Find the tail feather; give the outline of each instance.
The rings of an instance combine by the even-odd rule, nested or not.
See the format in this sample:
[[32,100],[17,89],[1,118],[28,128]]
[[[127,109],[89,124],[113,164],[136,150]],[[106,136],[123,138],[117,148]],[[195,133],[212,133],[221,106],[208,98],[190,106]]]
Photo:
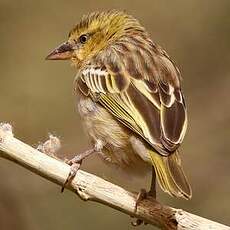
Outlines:
[[159,184],[163,191],[164,191],[175,197],[182,197],[186,199],[190,199],[192,197],[192,193],[191,188],[185,175],[183,169],[181,165],[181,160],[179,155],[177,151],[169,156],[166,157],[158,154],[150,150],[150,154],[153,166],[154,166],[156,174]]

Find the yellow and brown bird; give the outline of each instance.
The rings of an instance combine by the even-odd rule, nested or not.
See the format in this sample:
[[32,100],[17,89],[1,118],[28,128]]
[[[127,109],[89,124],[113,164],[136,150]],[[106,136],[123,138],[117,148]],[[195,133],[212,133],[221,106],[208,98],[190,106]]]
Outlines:
[[75,79],[74,88],[78,96],[78,108],[85,128],[93,144],[93,148],[79,155],[68,162],[73,166],[69,178],[74,175],[82,159],[95,152],[99,152],[106,161],[124,168],[134,167],[138,162],[143,161],[153,165],[153,176],[150,194],[155,196],[155,175],[162,190],[176,197],[191,198],[192,192],[181,165],[181,160],[178,152],[178,148],[182,142],[186,132],[187,124],[187,116],[185,102],[181,87],[181,77],[178,69],[165,51],[151,40],[149,35],[135,18],[123,12],[112,10],[113,11],[91,13],[83,17],[80,22],[70,31],[68,40],[53,51],[46,58],[50,60],[63,60],[70,59],[78,71]]

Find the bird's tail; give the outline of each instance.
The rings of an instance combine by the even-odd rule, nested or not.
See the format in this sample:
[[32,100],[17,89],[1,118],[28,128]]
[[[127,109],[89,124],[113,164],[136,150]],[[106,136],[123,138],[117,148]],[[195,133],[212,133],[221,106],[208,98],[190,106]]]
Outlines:
[[186,199],[190,199],[192,196],[192,191],[187,179],[184,173],[183,169],[181,165],[181,160],[179,155],[177,151],[172,154],[171,155],[166,157],[158,154],[150,150],[150,154],[153,166],[154,166],[158,182],[163,191],[164,191],[175,197],[182,197]]

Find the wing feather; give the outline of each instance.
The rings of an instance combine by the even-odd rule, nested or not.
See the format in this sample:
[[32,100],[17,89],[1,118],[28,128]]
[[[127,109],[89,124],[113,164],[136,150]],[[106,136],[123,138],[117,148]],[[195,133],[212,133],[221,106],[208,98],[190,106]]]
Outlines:
[[[109,55],[101,57],[99,62],[92,63],[83,70],[78,78],[80,82],[78,84],[81,91],[88,95],[86,88],[90,91],[90,95],[99,94],[97,101],[116,117],[119,121],[139,135],[151,145],[156,151],[162,155],[168,155],[176,150],[182,141],[186,132],[187,122],[187,117],[184,99],[180,87],[180,75],[178,70],[169,58],[164,51],[151,47],[149,49],[138,49],[131,43],[127,46],[120,43],[115,52],[110,51]],[[123,49],[128,53],[132,49],[132,53],[125,55],[121,55]],[[151,65],[153,70],[151,72]]]

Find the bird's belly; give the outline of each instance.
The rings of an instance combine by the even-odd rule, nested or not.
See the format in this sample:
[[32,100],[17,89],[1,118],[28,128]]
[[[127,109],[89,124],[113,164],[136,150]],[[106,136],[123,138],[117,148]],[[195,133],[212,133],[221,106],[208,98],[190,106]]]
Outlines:
[[83,126],[93,143],[100,141],[105,145],[100,155],[105,160],[112,163],[117,165],[123,168],[130,167],[136,167],[135,165],[142,164],[144,161],[137,152],[133,148],[133,138],[136,138],[132,132],[117,120],[104,108],[99,104],[95,102],[90,98],[86,97],[81,97],[78,104],[78,109],[83,122]]

